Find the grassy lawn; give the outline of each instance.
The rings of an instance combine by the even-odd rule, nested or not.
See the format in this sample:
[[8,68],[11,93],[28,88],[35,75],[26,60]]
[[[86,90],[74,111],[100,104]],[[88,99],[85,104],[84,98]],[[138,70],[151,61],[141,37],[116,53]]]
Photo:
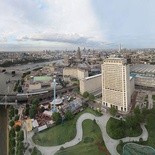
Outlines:
[[94,121],[90,120],[85,120],[82,125],[83,127],[83,135],[82,142],[72,147],[68,148],[59,151],[54,155],[110,155],[108,151],[107,150],[102,137],[101,131],[97,124]]
[[48,129],[35,135],[32,137],[34,142],[35,143],[42,146],[54,146],[66,143],[67,142],[73,140],[76,135],[76,123],[78,118],[84,113],[91,113],[95,115],[96,116],[101,116],[101,114],[96,111],[89,108],[86,108],[85,110],[74,116],[74,118],[72,120],[66,121],[64,123]]
[[106,130],[109,136],[114,139],[119,139],[130,136],[131,137],[136,137],[140,135],[141,135],[142,131],[141,127],[140,126],[140,125],[135,128],[135,129],[131,131],[126,122],[125,121],[116,119],[111,117],[108,121],[106,126]]
[[[136,143],[141,145],[150,146],[154,148],[155,150],[155,130],[149,130],[149,128],[147,128],[147,125],[146,127],[148,131],[148,140],[147,141],[135,142]],[[117,147],[117,151],[122,155],[123,151],[123,146],[127,143],[123,143],[123,145],[120,145],[120,143]]]
[[42,155],[40,151],[35,147],[34,147],[31,153],[31,155]]
[[155,95],[152,95],[152,99],[155,100]]

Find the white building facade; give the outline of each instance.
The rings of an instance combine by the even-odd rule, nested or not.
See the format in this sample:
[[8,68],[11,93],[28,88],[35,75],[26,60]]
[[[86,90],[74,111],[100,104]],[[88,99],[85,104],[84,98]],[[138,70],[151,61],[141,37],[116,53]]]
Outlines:
[[86,91],[91,94],[94,94],[92,93],[96,92],[100,91],[101,93],[102,87],[101,81],[102,77],[101,79],[102,75],[100,74],[93,76],[80,79],[80,93],[82,94]]
[[117,109],[121,111],[126,111],[126,113],[129,109],[131,99],[130,88],[130,70],[129,65],[127,65],[126,59],[120,58],[113,58],[109,59],[105,59],[103,62],[102,69],[102,104],[110,108],[111,107],[113,106]]

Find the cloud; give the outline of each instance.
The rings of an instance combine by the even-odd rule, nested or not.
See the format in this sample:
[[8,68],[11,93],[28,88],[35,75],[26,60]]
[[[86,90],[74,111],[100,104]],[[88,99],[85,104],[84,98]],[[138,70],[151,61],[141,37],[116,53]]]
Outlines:
[[101,40],[105,41],[105,37],[103,40],[100,30],[101,30],[95,15],[92,8],[91,1],[89,0],[64,0],[48,0],[28,0],[24,1],[16,0],[13,1],[11,0],[0,1],[0,22],[1,20],[0,29],[0,36],[3,32],[3,37],[8,38],[13,38],[8,40],[8,45],[13,42],[17,44],[20,41],[24,42],[30,41],[36,44],[37,41],[52,42],[56,42],[73,44],[89,46],[94,46],[98,45]]
[[100,41],[97,41],[93,38],[95,37],[86,36],[82,34],[72,33],[50,33],[52,34],[46,33],[41,33],[43,34],[39,34],[30,36],[25,36],[21,38],[18,38],[17,41],[25,41],[29,40],[34,41],[39,41],[56,42],[64,43],[75,44],[85,46],[98,46],[100,45]]

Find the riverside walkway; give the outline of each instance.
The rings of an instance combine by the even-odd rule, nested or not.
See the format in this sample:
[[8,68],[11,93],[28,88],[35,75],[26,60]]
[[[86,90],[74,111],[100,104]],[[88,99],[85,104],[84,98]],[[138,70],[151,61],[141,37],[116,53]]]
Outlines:
[[[96,122],[99,126],[101,130],[103,139],[107,148],[111,155],[119,155],[116,150],[117,145],[118,145],[120,140],[124,141],[122,142],[135,141],[139,141],[140,136],[143,140],[147,140],[148,136],[148,133],[143,123],[141,126],[143,131],[141,135],[137,137],[128,137],[117,140],[115,140],[109,137],[106,131],[106,126],[107,122],[111,116],[109,114],[105,113],[100,117],[97,117],[89,113],[84,113],[86,114],[81,115],[77,121],[76,125],[77,131],[76,137],[72,140],[71,141],[61,145],[48,147],[45,147],[34,144],[34,142],[32,140],[33,132],[29,133],[28,136],[28,142],[29,142],[31,146],[35,146],[36,147],[41,151],[43,155],[53,155],[63,146],[65,148],[73,146],[79,143],[82,139],[83,132],[82,127],[82,122],[87,119],[96,120]],[[26,155],[28,155],[27,153]]]

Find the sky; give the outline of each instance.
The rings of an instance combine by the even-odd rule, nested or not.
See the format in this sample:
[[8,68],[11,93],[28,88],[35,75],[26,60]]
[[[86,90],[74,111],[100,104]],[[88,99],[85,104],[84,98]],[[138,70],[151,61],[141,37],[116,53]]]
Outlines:
[[120,43],[123,48],[155,48],[155,0],[0,0],[0,51],[4,51],[47,50],[53,50],[57,49],[64,50],[77,49],[77,47],[86,48],[102,49],[113,48],[118,49]]

